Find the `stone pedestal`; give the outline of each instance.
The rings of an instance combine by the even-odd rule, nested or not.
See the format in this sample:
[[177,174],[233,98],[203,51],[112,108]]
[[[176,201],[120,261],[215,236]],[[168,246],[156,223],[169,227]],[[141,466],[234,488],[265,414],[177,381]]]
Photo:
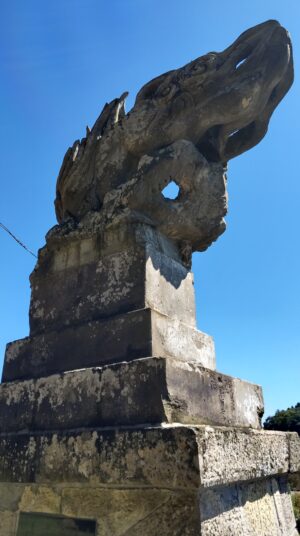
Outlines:
[[4,363],[3,380],[8,381],[42,376],[46,374],[131,360],[148,356],[174,357],[185,362],[193,362],[215,370],[215,356],[212,338],[196,329],[193,278],[191,273],[182,263],[179,252],[172,242],[148,225],[142,224],[124,224],[101,232],[70,232],[65,234],[60,228],[54,230],[48,239],[47,246],[40,251],[37,267],[31,276],[30,337],[8,344]]
[[195,306],[192,274],[182,261],[181,250],[147,223],[128,223],[101,231],[58,227],[49,234],[45,248],[40,251],[38,264],[31,277],[30,337],[7,345],[0,397],[0,536],[22,536],[24,514],[43,514],[70,520],[90,520],[96,523],[96,536],[200,536],[295,536],[295,525],[287,482],[288,474],[300,469],[300,443],[297,434],[261,431],[260,419],[264,410],[261,387],[216,372],[213,339],[195,328]]

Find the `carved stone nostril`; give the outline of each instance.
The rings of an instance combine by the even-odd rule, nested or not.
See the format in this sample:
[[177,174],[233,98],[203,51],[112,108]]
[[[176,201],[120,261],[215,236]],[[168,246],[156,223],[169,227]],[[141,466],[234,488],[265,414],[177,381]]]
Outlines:
[[236,70],[240,68],[246,61],[248,58],[248,56],[244,58],[237,63],[235,67]]

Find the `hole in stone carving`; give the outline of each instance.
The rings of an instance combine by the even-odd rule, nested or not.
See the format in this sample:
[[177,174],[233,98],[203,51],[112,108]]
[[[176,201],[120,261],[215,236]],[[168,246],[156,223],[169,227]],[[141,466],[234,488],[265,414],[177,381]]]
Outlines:
[[174,200],[178,198],[180,191],[180,190],[177,184],[173,181],[172,181],[162,190],[162,194],[165,199]]
[[239,129],[237,129],[233,131],[229,134],[228,138],[232,137],[233,136],[239,132]]
[[241,60],[237,63],[235,69],[236,67],[236,70],[242,66],[246,61],[248,57],[247,55],[246,57]]

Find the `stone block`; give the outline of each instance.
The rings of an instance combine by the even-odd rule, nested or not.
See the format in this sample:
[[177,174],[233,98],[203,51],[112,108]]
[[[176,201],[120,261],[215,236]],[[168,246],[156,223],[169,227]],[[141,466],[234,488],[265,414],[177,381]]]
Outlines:
[[221,427],[208,427],[197,427],[198,432],[197,437],[198,442],[201,483],[204,487],[220,486],[233,482],[248,480],[253,480],[283,473],[289,473],[291,455],[288,434],[281,432]]
[[145,536],[157,536],[161,535],[168,536],[198,536],[201,534],[200,521],[200,513],[195,494],[179,493],[172,493],[168,499],[161,503],[160,507],[151,512],[148,516],[141,519],[134,525],[128,528],[121,536],[140,536],[141,534]]
[[[38,264],[31,276],[30,334],[33,335],[80,324],[118,314],[148,307],[195,327],[195,303],[193,281],[193,276],[174,254],[174,245],[170,257],[170,248],[166,247],[167,239],[158,234],[155,241],[153,232],[140,226],[132,226],[127,232],[123,242],[118,240],[117,231],[107,231],[104,245],[103,237],[98,234],[84,238],[80,234],[71,239],[67,237],[54,246],[51,242],[40,251]],[[144,234],[141,240],[141,228]]]
[[[4,513],[14,520],[22,513],[26,515],[37,516],[50,514],[49,520],[62,516],[67,519],[95,520],[96,524],[96,536],[130,536],[143,534],[151,536],[159,535],[198,536],[200,531],[200,522],[198,498],[198,491],[161,489],[127,489],[116,489],[91,486],[60,485],[55,488],[55,495],[60,505],[60,510],[58,514],[56,502],[49,501],[49,494],[53,497],[54,489],[36,484],[29,486],[23,486],[23,495],[17,509]],[[9,483],[0,485],[0,503],[6,489],[11,497],[21,485]],[[0,536],[7,536],[7,532],[1,532],[2,527],[0,521]]]
[[199,514],[197,506],[197,496],[195,492],[175,492],[171,490],[156,490],[150,489],[136,490],[118,490],[95,488],[90,489],[84,488],[75,488],[65,487],[62,492],[62,514],[69,516],[87,516],[98,520],[98,536],[105,536],[112,535],[116,536],[148,534],[153,536],[157,534],[176,534],[180,536],[184,534],[199,534],[200,525]]
[[147,487],[174,489],[203,489],[266,478],[282,474],[288,473],[290,462],[290,447],[287,433],[280,432],[270,432],[222,427],[166,425],[162,427],[145,427],[141,429],[94,429],[81,431],[77,430],[63,433],[9,434],[0,436],[0,482],[54,484],[71,482],[75,483],[111,486],[120,488]]
[[[53,488],[37,484],[26,486],[10,483],[0,484],[0,506],[6,490],[10,497],[23,489],[23,494],[17,508],[5,510],[0,525],[0,536],[15,536],[16,521],[21,512],[30,512],[31,515],[48,513],[54,516],[62,516],[68,519],[79,519],[96,520],[97,536],[138,536],[142,534],[146,536],[199,536],[199,534],[206,536],[292,536],[296,535],[294,518],[289,497],[286,475],[250,482],[236,483],[226,486],[198,490],[150,489],[146,487],[142,489],[129,488],[117,489],[93,485],[60,484]],[[57,502],[50,500],[48,495],[57,497]],[[60,504],[60,514],[57,513],[57,504]]]
[[71,327],[60,330],[25,338],[8,344],[6,349],[2,380],[3,382],[26,378],[34,378],[64,371],[96,366],[123,361],[130,361],[137,358],[153,356],[172,357],[185,361],[194,361],[210,369],[215,369],[215,359],[214,344],[211,337],[185,324],[149,309],[142,309],[105,320],[95,321],[75,327]]
[[19,510],[23,512],[36,512],[52,514],[59,514],[61,510],[61,497],[59,492],[53,488],[48,486],[25,486],[22,495],[21,499],[19,503]]
[[129,487],[144,487],[192,489],[199,486],[199,475],[197,454],[198,450],[194,430],[187,428],[150,428],[121,430],[112,429],[73,431],[66,433],[9,434],[0,436],[0,482],[55,484],[72,483]]
[[270,479],[264,479],[254,482],[240,483],[225,487],[209,488],[200,494],[201,528],[201,535],[208,536],[295,536],[295,522],[288,493],[287,476]]
[[0,387],[0,432],[15,432],[25,430],[60,430],[80,427],[125,425],[132,424],[174,422],[234,426],[260,428],[260,416],[263,410],[263,399],[260,387],[204,368],[198,365],[165,358],[145,358],[126,363],[122,363],[103,367],[77,370],[38,379],[4,383]]
[[[145,261],[142,254],[132,249],[124,253],[116,253],[94,262],[80,264],[80,250],[88,240],[70,245],[68,251],[55,251],[54,267],[49,274],[41,271],[31,277],[30,330],[31,335],[42,333],[69,326],[75,326],[90,321],[145,307],[144,279]],[[78,258],[78,264],[72,264],[63,271],[62,267],[71,255],[73,249],[76,245],[76,250],[73,255]]]
[[2,515],[2,512],[6,511],[15,512],[18,510],[20,501],[25,488],[25,484],[11,484],[7,482],[0,482],[0,520]]
[[299,472],[300,474],[300,445],[299,436],[296,432],[292,432],[288,434],[290,449],[290,471],[291,473],[295,473]]
[[0,536],[15,536],[16,534],[17,522],[17,514],[14,513],[9,511],[4,511],[0,513],[1,518],[0,529]]

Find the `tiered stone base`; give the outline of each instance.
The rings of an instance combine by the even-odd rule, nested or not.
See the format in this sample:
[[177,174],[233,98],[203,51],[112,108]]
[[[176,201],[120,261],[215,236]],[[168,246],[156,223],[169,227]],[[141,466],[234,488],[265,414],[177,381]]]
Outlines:
[[[103,232],[69,231],[62,226],[50,234],[31,278],[30,336],[7,345],[0,395],[0,536],[48,536],[39,524],[36,532],[18,533],[19,517],[23,523],[61,524],[63,531],[54,536],[82,536],[83,531],[63,532],[66,525],[97,522],[97,536],[295,536],[295,524],[286,476],[300,468],[300,444],[298,435],[260,431],[264,397],[259,386],[216,372],[214,344],[212,338],[196,329],[193,276],[182,262],[179,248],[147,224],[132,224]],[[26,513],[50,514],[70,518],[60,519],[30,518]]]
[[15,536],[19,512],[44,513],[97,520],[97,536],[222,536],[296,536],[295,525],[287,482],[287,472],[299,468],[300,450],[297,435],[277,432],[266,432],[225,427],[168,425],[161,427],[148,427],[137,429],[98,429],[55,434],[17,434],[2,436],[0,441],[1,479],[0,491],[1,517],[0,536]]

